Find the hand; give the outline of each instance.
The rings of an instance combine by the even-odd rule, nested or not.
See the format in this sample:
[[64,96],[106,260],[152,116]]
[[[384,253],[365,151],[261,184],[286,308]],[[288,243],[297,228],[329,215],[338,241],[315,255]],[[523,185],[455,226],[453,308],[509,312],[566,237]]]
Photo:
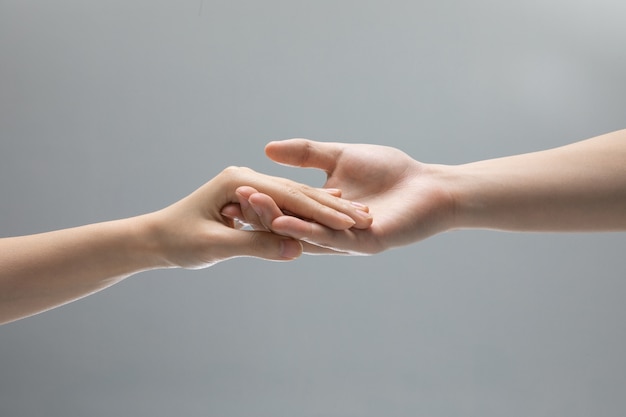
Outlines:
[[328,193],[287,180],[259,174],[248,168],[228,168],[187,197],[160,211],[139,216],[32,235],[0,239],[0,324],[41,312],[97,292],[141,271],[169,267],[202,268],[235,256],[253,256],[276,260],[291,260],[302,254],[302,246],[299,241],[265,231],[250,232],[233,229],[233,221],[220,213],[223,207],[238,200],[234,190],[246,184],[253,193],[262,192],[272,205],[327,226],[334,230],[341,230],[365,223],[358,214],[359,210],[348,202]]
[[324,170],[328,175],[325,187],[342,189],[342,198],[366,204],[374,221],[368,229],[351,228],[344,230],[334,230],[313,222],[304,222],[293,217],[281,216],[279,211],[267,196],[252,193],[247,195],[248,202],[263,214],[260,219],[250,215],[245,218],[249,223],[266,225],[267,229],[276,233],[302,240],[311,244],[305,246],[305,252],[320,253],[338,252],[357,254],[372,254],[397,246],[409,244],[450,228],[453,219],[454,207],[452,196],[441,186],[444,170],[439,166],[419,163],[400,150],[385,146],[318,142],[302,139],[293,139],[269,143],[266,148],[267,155],[276,162],[293,166],[318,168]]
[[[202,268],[226,259],[239,256],[252,256],[275,260],[290,260],[298,257],[302,252],[302,244],[296,240],[264,231],[244,231],[235,229],[232,219],[221,214],[224,206],[241,201],[235,191],[240,187],[250,193],[263,193],[264,198],[269,200],[280,216],[285,217],[282,211],[323,224],[331,230],[344,230],[354,226],[368,227],[372,219],[360,215],[361,209],[337,197],[338,191],[328,192],[303,185],[285,179],[264,175],[247,168],[230,167],[190,195],[171,206],[148,216],[153,223],[153,229],[163,266],[179,266],[187,268]],[[249,207],[244,212],[252,211]]]

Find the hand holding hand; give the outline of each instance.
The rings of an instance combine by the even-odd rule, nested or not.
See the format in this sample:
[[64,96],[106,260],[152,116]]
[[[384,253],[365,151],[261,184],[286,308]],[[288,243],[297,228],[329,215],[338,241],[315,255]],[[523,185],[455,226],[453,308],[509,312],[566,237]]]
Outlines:
[[[224,206],[242,201],[242,211],[252,217],[253,210],[241,197],[241,191],[251,194],[262,193],[264,201],[270,202],[276,216],[283,216],[283,211],[323,224],[331,230],[343,230],[353,227],[368,227],[371,222],[371,217],[361,215],[362,209],[336,196],[338,192],[328,192],[310,187],[285,179],[264,175],[247,168],[229,167],[190,195],[169,207],[148,216],[154,225],[153,229],[163,266],[181,266],[187,268],[202,268],[226,259],[239,256],[251,256],[274,260],[290,260],[298,257],[303,251],[299,241],[265,231],[242,231],[235,228],[232,219],[222,214]],[[235,191],[240,187],[239,196]]]
[[293,217],[281,216],[279,211],[266,196],[245,192],[248,202],[264,216],[247,215],[245,220],[254,224],[263,224],[268,230],[308,242],[305,251],[315,253],[341,252],[367,254],[377,253],[392,247],[404,245],[420,240],[449,228],[452,223],[453,211],[453,199],[440,184],[443,172],[438,166],[419,163],[400,150],[386,146],[318,142],[302,139],[293,139],[269,143],[266,148],[267,155],[276,162],[299,167],[312,167],[324,170],[328,176],[324,187],[342,189],[343,198],[365,204],[373,218],[371,227],[363,229],[334,230],[314,222],[304,222]]

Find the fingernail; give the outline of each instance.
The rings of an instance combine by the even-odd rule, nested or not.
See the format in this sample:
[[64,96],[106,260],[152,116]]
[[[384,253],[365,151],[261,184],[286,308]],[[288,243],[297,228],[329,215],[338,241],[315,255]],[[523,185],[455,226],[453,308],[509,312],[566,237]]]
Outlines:
[[351,201],[351,205],[363,211],[369,212],[369,207],[361,203],[357,202]]
[[319,190],[321,190],[333,195],[337,194],[341,194],[341,190],[337,188],[322,188]]
[[346,214],[345,213],[337,212],[338,216],[339,217],[343,220],[348,223],[352,226],[356,224],[356,221]]
[[285,239],[280,242],[280,256],[285,259],[294,259],[300,256],[302,251],[302,247],[301,243],[295,240],[291,239]]

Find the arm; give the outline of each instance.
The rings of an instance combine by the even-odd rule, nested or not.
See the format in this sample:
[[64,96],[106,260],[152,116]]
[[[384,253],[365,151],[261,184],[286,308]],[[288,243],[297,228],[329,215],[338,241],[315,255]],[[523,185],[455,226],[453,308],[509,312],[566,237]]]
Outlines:
[[312,253],[344,252],[369,254],[418,241],[438,233],[453,229],[478,228],[518,231],[593,231],[626,230],[626,129],[555,149],[455,166],[419,163],[397,149],[381,146],[315,142],[302,139],[295,139],[270,143],[266,148],[267,155],[277,162],[290,165],[323,169],[328,173],[327,187],[342,188],[345,198],[365,203],[369,208],[374,221],[369,229],[335,231],[314,223],[302,223],[293,218],[279,217],[270,200],[260,195],[250,195],[250,202],[265,207],[260,211],[267,214],[262,224],[269,224],[272,231],[309,242],[305,250]]
[[550,150],[473,163],[457,167],[454,191],[457,204],[457,227],[472,227],[520,231],[599,231],[626,230],[626,129]]
[[101,290],[141,271],[170,267],[202,268],[236,256],[252,256],[275,260],[292,260],[302,253],[302,245],[293,239],[261,231],[255,232],[236,230],[231,221],[220,214],[225,205],[238,201],[236,189],[244,185],[248,191],[269,196],[277,207],[326,225],[335,230],[353,227],[366,227],[370,224],[357,214],[358,209],[349,203],[328,193],[279,178],[266,176],[245,168],[228,168],[190,195],[169,207],[156,212],[136,217],[28,236],[0,239],[0,324],[53,308]]

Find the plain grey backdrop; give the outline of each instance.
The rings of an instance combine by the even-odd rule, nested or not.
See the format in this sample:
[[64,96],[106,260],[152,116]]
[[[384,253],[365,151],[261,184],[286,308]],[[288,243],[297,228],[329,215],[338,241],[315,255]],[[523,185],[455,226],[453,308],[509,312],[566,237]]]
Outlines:
[[[454,164],[557,146],[626,127],[626,3],[620,0],[542,1],[449,0],[183,1],[0,0],[0,236],[28,234],[150,212],[180,199],[229,165],[240,165],[320,186],[325,178],[319,172],[276,166],[263,155],[267,141],[292,137],[384,144],[400,148],[421,161]],[[626,234],[516,234],[486,231],[457,231],[373,257],[304,257],[290,264],[239,258],[202,271],[169,270],[143,273],[92,297],[0,328],[0,416],[66,416],[623,416],[626,411]]]

